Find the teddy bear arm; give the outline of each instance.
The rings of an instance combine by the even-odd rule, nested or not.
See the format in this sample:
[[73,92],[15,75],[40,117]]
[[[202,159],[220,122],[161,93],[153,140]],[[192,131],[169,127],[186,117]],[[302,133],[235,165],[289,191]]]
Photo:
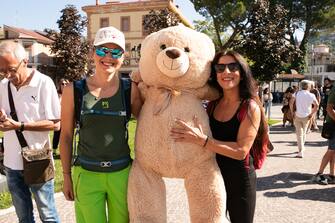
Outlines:
[[203,100],[207,100],[212,101],[218,99],[220,96],[220,92],[216,89],[206,84],[205,86],[199,89],[197,89],[196,93],[198,97],[199,98]]
[[144,103],[146,97],[147,97],[149,88],[143,81],[142,81],[137,84],[137,85],[140,92],[141,98]]

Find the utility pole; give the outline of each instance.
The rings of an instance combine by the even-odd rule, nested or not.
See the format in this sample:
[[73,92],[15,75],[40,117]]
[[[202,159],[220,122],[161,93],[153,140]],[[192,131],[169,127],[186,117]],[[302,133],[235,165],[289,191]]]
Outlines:
[[315,64],[314,55],[315,57],[314,52],[314,44],[312,44],[312,49],[310,50],[312,50],[311,54],[312,52],[311,63],[311,80],[313,81],[314,67]]

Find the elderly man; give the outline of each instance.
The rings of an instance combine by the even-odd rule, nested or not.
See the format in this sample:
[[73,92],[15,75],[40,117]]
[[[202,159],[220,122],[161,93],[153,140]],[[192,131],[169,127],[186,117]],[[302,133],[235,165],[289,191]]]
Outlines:
[[309,92],[311,86],[309,81],[303,80],[301,83],[301,89],[295,93],[293,98],[290,102],[290,108],[293,115],[294,123],[296,130],[297,139],[298,147],[298,154],[295,156],[298,158],[303,158],[303,155],[305,148],[304,146],[308,124],[314,115],[317,111],[319,105],[315,95]]
[[[21,154],[21,145],[18,139],[17,131],[22,133],[29,148],[41,148],[50,141],[48,134],[50,130],[55,130],[59,129],[60,121],[60,105],[55,85],[51,79],[34,69],[28,68],[28,61],[25,50],[22,45],[14,42],[7,41],[0,44],[0,75],[5,78],[0,82],[0,131],[4,131],[4,143],[5,147],[4,158],[4,162],[8,186],[19,222],[23,222],[28,223],[35,222],[33,214],[32,193],[35,199],[40,218],[42,222],[59,222],[59,218],[55,207],[54,196],[54,180],[52,179],[44,183],[34,184],[29,185],[24,182],[23,173],[23,160]],[[9,87],[12,95],[18,120],[10,116],[11,112],[9,101]]]

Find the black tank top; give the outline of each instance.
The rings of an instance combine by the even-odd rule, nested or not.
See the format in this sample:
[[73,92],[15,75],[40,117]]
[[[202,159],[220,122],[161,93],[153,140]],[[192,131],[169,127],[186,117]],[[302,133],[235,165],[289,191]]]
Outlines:
[[[238,114],[240,110],[242,104],[242,102],[232,118],[230,120],[222,122],[215,119],[213,115],[213,111],[210,115],[210,127],[212,132],[213,138],[221,141],[232,142],[236,142],[237,140],[238,131],[240,126],[240,122],[238,119]],[[221,170],[229,169],[230,170],[241,170],[245,171],[246,167],[248,169],[249,164],[246,164],[246,159],[242,160],[238,160],[227,157],[223,155],[217,154],[216,155],[216,159],[219,166]],[[248,155],[247,158],[249,157]]]

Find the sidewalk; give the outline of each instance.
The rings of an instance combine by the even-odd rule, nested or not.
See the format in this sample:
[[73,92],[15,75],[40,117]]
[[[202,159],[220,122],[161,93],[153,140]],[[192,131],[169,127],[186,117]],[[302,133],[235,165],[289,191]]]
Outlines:
[[[323,154],[327,148],[326,140],[321,137],[319,132],[313,132],[307,135],[305,155],[303,159],[294,158],[297,149],[296,138],[293,128],[289,127],[284,128],[278,125],[271,128],[271,132],[270,137],[275,149],[268,157],[262,169],[258,171],[257,200],[255,218],[254,223],[317,223],[315,222],[329,223],[334,221],[335,199],[335,185],[329,185],[325,186],[312,183],[310,179],[317,171]],[[169,180],[166,181],[167,187],[167,193],[168,223],[185,223],[189,222],[187,200],[182,180]],[[68,223],[75,222],[74,215],[73,203],[66,201],[60,192],[56,196],[56,201],[59,213],[61,217],[61,222]],[[13,208],[4,210],[0,210],[0,223],[12,223],[17,221]],[[271,118],[281,120],[282,115],[280,109],[281,105],[273,105],[271,113]],[[330,170],[327,166],[326,173]],[[37,221],[40,222],[35,212]]]

